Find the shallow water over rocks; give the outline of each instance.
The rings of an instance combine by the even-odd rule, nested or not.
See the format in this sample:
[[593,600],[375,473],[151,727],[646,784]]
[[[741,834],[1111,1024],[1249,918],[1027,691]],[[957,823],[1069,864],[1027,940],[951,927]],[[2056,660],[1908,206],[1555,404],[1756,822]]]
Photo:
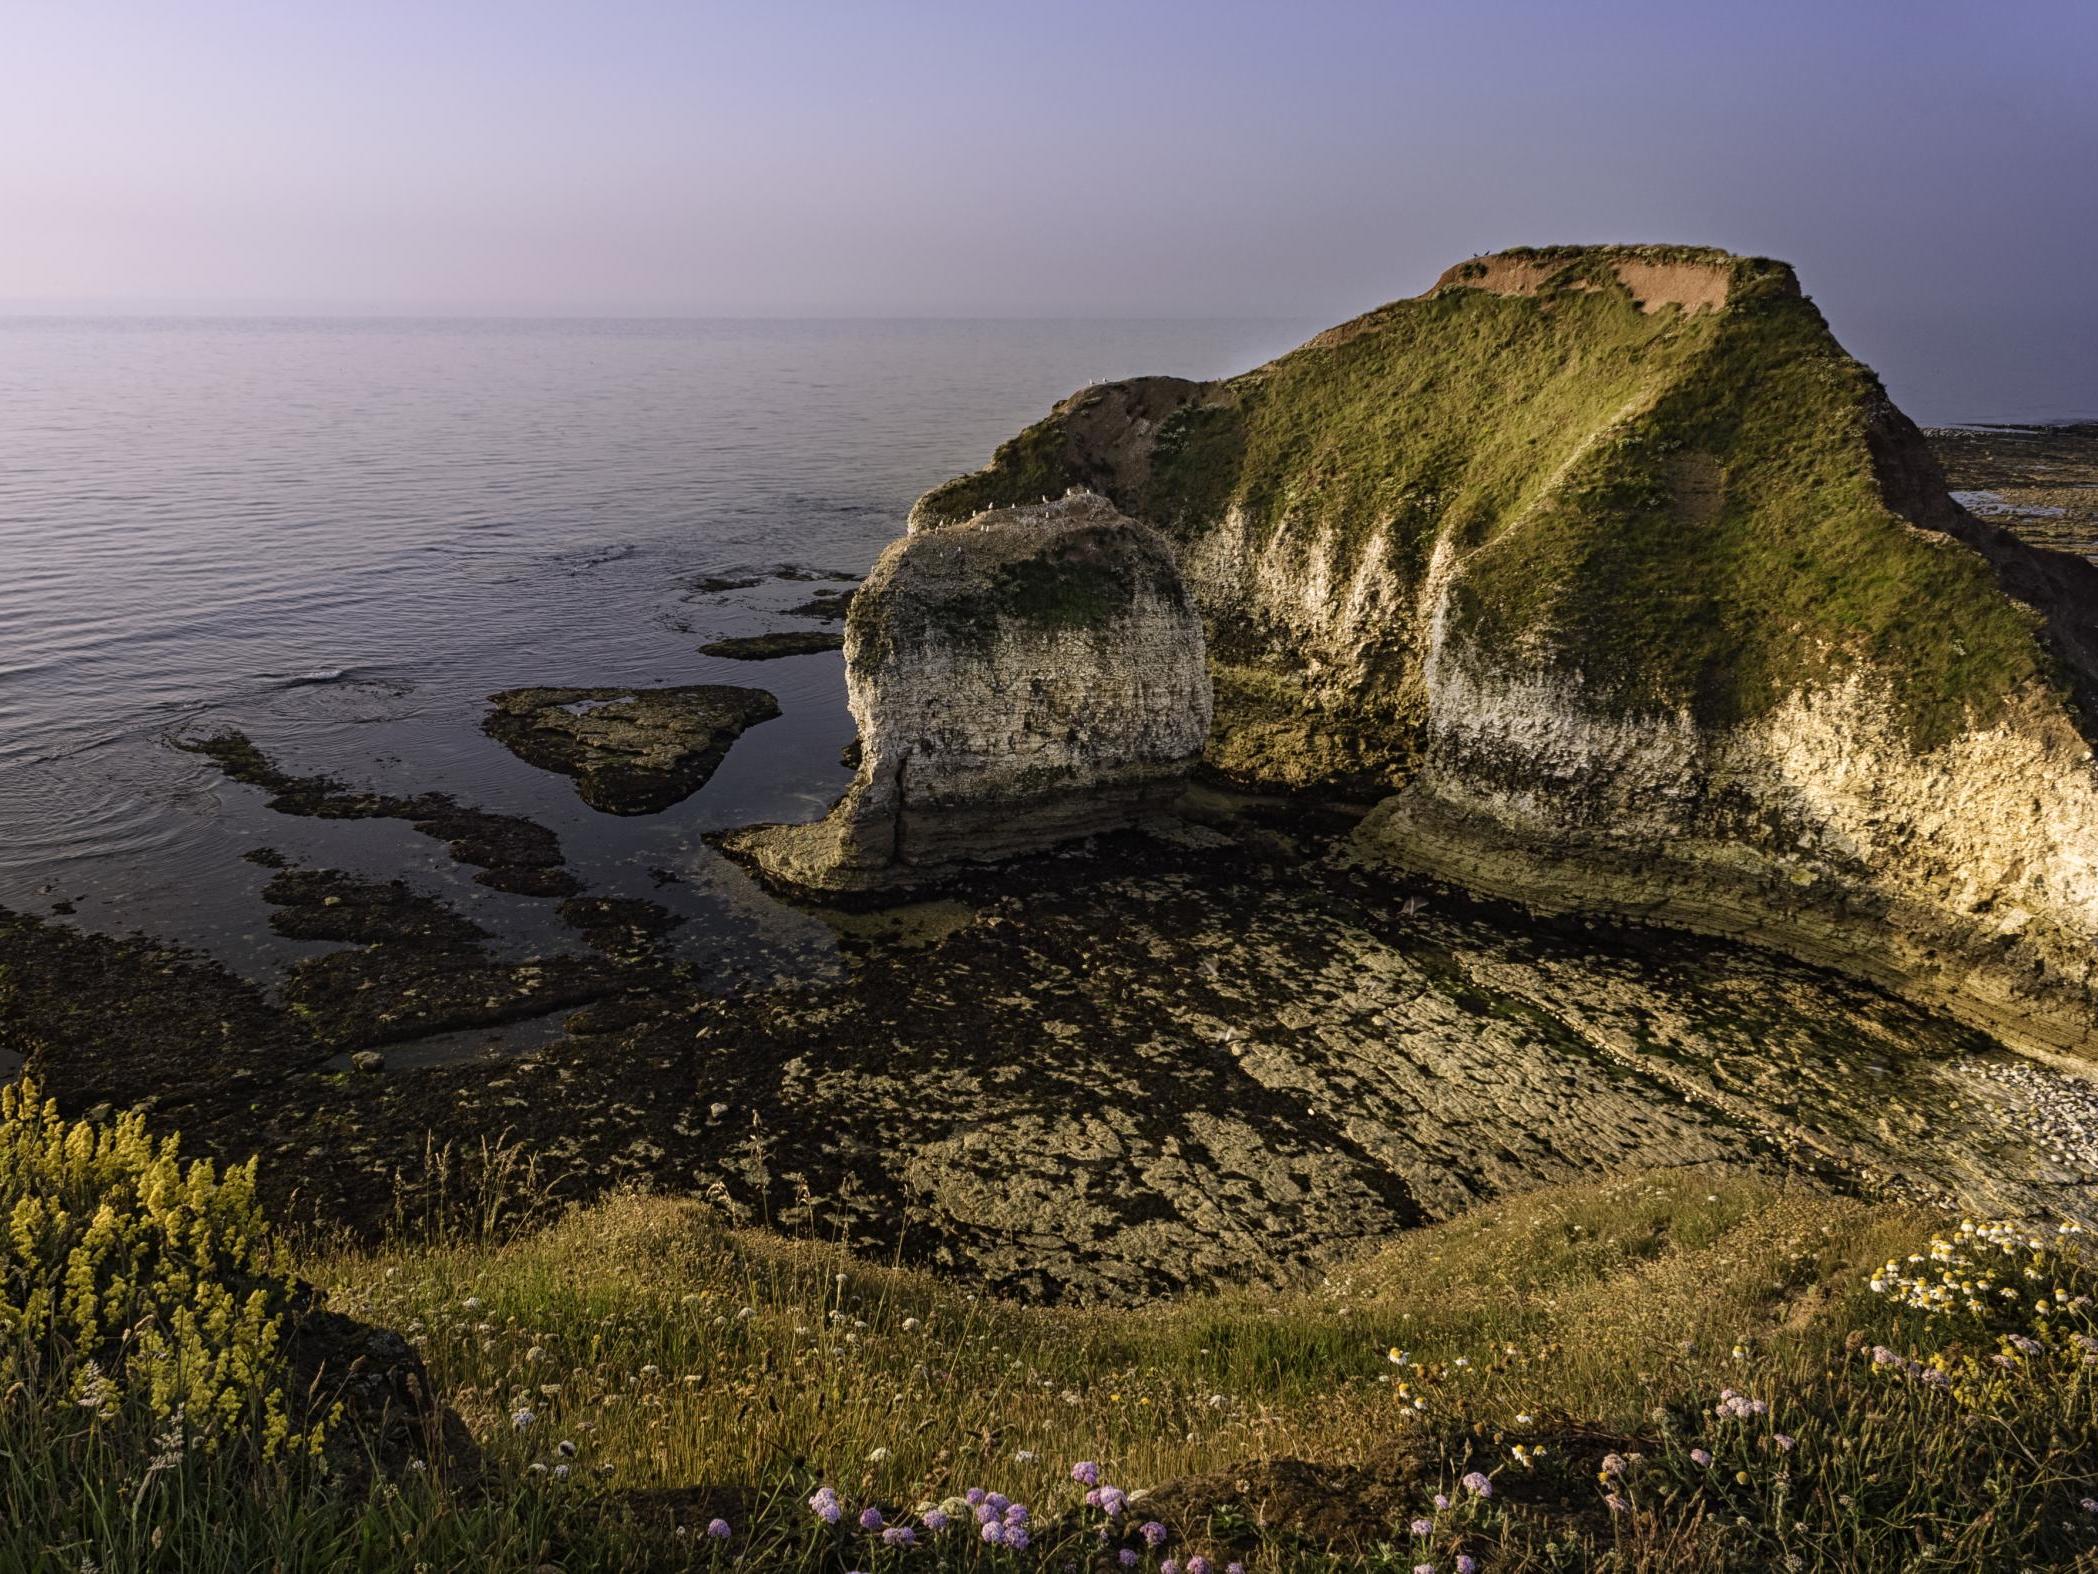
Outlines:
[[[340,1056],[372,1009],[345,1028],[283,1012],[231,975],[157,955],[48,956],[95,942],[20,923],[7,939],[24,981],[14,1019],[51,1086],[76,1103],[153,1096],[158,1114],[205,1148],[241,1154],[259,1144],[280,1205],[325,1222],[372,1228],[429,1183],[426,1144],[517,1144],[564,1199],[628,1181],[710,1196],[737,1218],[850,1243],[1030,1299],[1131,1301],[1217,1281],[1287,1279],[1404,1227],[1539,1184],[1634,1168],[1740,1169],[2005,1213],[2085,1218],[2098,1171],[2098,1103],[2086,1085],[1867,987],[1736,945],[1578,923],[1528,923],[1513,911],[1347,867],[1341,821],[1204,793],[1186,819],[1016,866],[890,916],[804,913],[835,937],[839,975],[721,996],[638,933],[589,964],[590,1003],[532,1047],[433,1065],[409,1042],[385,1047],[385,1071],[344,1075]],[[126,1008],[153,1022],[154,1042],[79,1009],[82,976],[122,979]],[[381,992],[401,985],[380,947],[360,965]]]

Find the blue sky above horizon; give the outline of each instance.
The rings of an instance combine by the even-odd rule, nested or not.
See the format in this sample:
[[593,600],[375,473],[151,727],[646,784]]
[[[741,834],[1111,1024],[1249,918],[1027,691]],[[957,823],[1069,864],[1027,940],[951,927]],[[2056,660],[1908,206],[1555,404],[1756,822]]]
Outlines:
[[1424,287],[1447,262],[1506,245],[1626,239],[1700,242],[1787,258],[1832,315],[1923,321],[1988,304],[2083,311],[2098,223],[2098,5],[2079,0],[1762,3],[1155,3],[702,3],[361,0],[361,4],[0,0],[0,302],[83,307],[763,315],[1277,316],[1331,319]]

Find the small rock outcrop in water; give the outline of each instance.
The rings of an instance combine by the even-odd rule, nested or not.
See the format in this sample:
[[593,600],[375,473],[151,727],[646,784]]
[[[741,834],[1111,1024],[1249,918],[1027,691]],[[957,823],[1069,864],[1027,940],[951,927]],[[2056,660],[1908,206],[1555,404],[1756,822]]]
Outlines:
[[484,730],[530,764],[575,777],[582,801],[604,812],[629,815],[661,812],[703,787],[743,729],[779,715],[777,700],[765,690],[715,685],[647,689],[585,688],[525,688],[490,695],[494,709],[483,721]]
[[855,781],[827,818],[817,824],[758,827],[733,834],[725,843],[780,880],[820,890],[858,890],[915,883],[973,862],[1004,857],[1129,824],[1176,796],[1202,748],[1212,710],[1201,623],[1164,539],[1091,493],[1074,493],[1055,502],[985,511],[954,530],[905,538],[890,547],[852,601],[846,645],[849,699],[862,739]]
[[759,635],[724,638],[699,646],[700,654],[739,660],[763,660],[840,650],[843,645],[843,634],[819,631],[785,631]]
[[988,509],[1088,486],[1170,538],[1207,629],[1217,712],[1207,763],[1235,779],[1382,798],[1357,840],[1357,852],[1547,908],[1612,911],[1754,940],[1903,989],[2021,1045],[2098,1054],[2098,568],[2027,544],[1957,506],[1918,431],[1838,343],[1785,264],[1693,247],[1596,247],[1515,251],[1458,265],[1423,296],[1382,307],[1251,373],[1211,384],[1156,377],[1088,388],[1000,447],[988,468],[933,489],[913,508],[911,530],[932,539]]

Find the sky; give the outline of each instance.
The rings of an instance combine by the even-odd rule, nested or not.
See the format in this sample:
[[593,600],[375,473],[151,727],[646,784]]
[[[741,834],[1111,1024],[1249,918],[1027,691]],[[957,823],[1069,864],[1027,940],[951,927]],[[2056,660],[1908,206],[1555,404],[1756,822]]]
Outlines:
[[1888,321],[2085,304],[2098,251],[2098,4],[2091,0],[1728,0],[1403,3],[786,0],[353,0],[0,0],[0,302],[23,306],[581,314],[1338,317],[1426,286],[1451,261],[1510,244],[1619,240],[1701,242],[1790,259],[1817,300]]

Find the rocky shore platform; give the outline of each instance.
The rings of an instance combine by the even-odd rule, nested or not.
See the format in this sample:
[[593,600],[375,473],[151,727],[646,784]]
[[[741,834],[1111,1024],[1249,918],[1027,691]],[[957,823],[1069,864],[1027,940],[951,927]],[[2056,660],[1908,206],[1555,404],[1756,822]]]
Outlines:
[[[467,922],[403,888],[325,871],[287,871],[267,892],[285,932],[344,941],[275,997],[193,955],[0,914],[0,1050],[23,1056],[69,1109],[141,1103],[195,1150],[234,1159],[259,1151],[273,1206],[290,1221],[375,1234],[396,1218],[464,1204],[542,1211],[627,1184],[705,1196],[734,1218],[830,1240],[1029,1300],[1128,1303],[1216,1282],[1290,1280],[1389,1233],[1542,1184],[1634,1168],[1784,1174],[1799,1185],[1916,1197],[1987,1211],[2098,1220],[2098,1088],[1870,987],[1744,946],[1576,920],[1545,921],[1351,863],[1348,815],[1195,789],[1177,819],[985,872],[928,901],[834,919],[849,966],[843,980],[719,998],[694,964],[657,955],[662,916],[612,898],[572,897],[559,907],[580,941],[574,954],[495,962]],[[542,1047],[504,1058],[387,1066],[392,1047],[458,1022],[539,1014],[558,1029]]]

